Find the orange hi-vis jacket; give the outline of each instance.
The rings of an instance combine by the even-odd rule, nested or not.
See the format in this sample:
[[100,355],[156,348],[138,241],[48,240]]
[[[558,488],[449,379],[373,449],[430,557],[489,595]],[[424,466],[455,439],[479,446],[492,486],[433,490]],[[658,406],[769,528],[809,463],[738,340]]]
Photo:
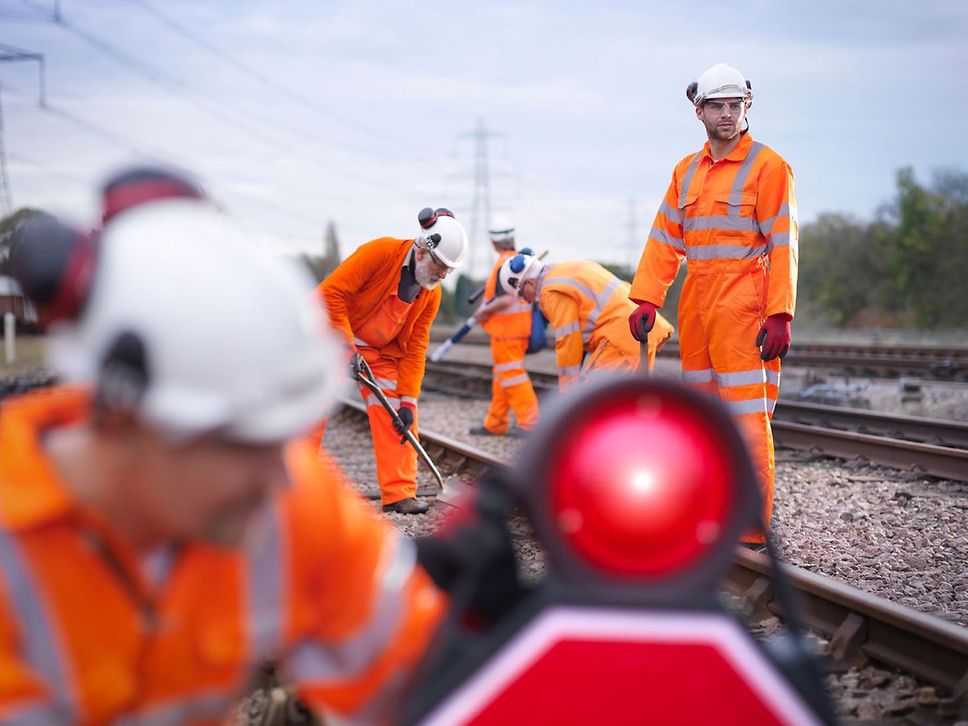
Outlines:
[[[495,313],[481,323],[482,328],[493,338],[528,338],[531,332],[532,318],[532,305],[519,296],[507,307]],[[519,253],[513,250],[502,250],[497,261],[486,282],[484,296],[485,301],[489,301],[494,298],[497,290],[499,270],[506,259]]]
[[[631,336],[627,319],[636,306],[629,300],[629,283],[622,281],[598,263],[587,261],[569,261],[551,265],[544,270],[538,284],[537,300],[555,335],[560,389],[564,390],[579,381],[584,353],[590,353],[595,358],[589,360],[589,369],[618,370],[636,370],[639,366],[641,345]],[[672,335],[673,328],[657,314],[655,330],[649,336],[650,357]]]
[[441,613],[442,597],[416,562],[413,544],[390,529],[347,487],[336,467],[303,441],[289,445],[286,456],[292,486],[275,498],[246,545],[236,551],[187,542],[171,550],[164,576],[152,577],[145,561],[113,525],[72,498],[42,446],[41,436],[50,428],[77,424],[89,418],[89,396],[78,389],[56,389],[7,400],[0,414],[0,722],[40,724],[220,724],[262,660],[275,658],[307,702],[371,724],[393,713],[393,701],[380,700],[399,688],[407,671],[416,663]]
[[[355,347],[355,333],[371,322],[374,316],[382,313],[385,300],[397,290],[400,279],[401,269],[413,246],[413,240],[403,240],[387,237],[374,240],[362,245],[336,268],[316,289],[316,293],[324,303],[333,326],[344,334],[349,345]],[[402,397],[417,399],[422,385],[430,328],[440,306],[441,292],[439,286],[432,290],[421,290],[410,305],[401,329],[394,339],[379,348],[380,355],[399,361],[396,391]]]
[[688,260],[688,274],[753,271],[765,260],[770,268],[765,296],[765,316],[784,313],[794,316],[798,262],[798,231],[792,169],[778,154],[746,133],[728,156],[714,163],[708,141],[701,150],[682,159],[675,168],[672,180],[656,217],[632,284],[631,300],[651,302],[661,307],[683,259]]

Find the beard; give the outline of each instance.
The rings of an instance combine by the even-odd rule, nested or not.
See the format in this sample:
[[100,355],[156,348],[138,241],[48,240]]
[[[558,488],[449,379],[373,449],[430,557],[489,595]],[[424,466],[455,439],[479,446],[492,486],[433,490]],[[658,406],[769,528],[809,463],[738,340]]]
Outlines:
[[418,285],[422,288],[428,290],[432,290],[442,282],[443,277],[438,277],[431,268],[430,263],[426,261],[422,263],[418,260],[414,270],[414,274]]

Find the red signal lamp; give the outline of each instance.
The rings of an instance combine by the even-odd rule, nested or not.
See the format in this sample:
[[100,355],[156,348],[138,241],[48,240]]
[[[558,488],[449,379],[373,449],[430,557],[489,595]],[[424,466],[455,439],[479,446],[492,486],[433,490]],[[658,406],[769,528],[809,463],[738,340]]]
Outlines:
[[650,379],[626,378],[586,385],[574,396],[562,396],[562,416],[551,410],[521,460],[519,482],[539,536],[561,574],[600,577],[620,582],[661,581],[701,570],[704,583],[706,571],[724,565],[741,532],[755,517],[758,493],[748,453],[728,414],[720,405],[677,384]]

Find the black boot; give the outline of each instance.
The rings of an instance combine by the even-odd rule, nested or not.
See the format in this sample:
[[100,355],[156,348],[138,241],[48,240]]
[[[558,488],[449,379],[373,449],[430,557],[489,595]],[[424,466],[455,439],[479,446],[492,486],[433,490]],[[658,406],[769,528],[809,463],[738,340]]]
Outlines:
[[424,502],[419,501],[415,498],[411,497],[389,504],[383,506],[382,511],[388,513],[417,514],[422,514],[428,512],[429,505]]

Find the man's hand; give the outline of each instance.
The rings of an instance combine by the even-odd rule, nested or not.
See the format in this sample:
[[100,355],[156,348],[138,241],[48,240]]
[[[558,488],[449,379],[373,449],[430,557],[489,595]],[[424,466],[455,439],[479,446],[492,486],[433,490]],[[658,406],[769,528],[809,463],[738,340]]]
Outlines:
[[358,376],[362,371],[362,363],[363,359],[361,354],[357,351],[354,351],[351,355],[348,368],[350,377],[354,380],[356,380]]
[[768,361],[778,357],[782,359],[789,350],[791,343],[791,319],[789,315],[784,313],[778,313],[768,317],[761,328],[755,341],[757,346],[761,348],[761,360]]
[[657,306],[650,302],[641,302],[638,307],[629,317],[629,325],[632,336],[641,343],[647,343],[648,332],[651,331],[655,323],[657,311]]
[[415,406],[410,403],[402,403],[397,411],[400,422],[394,421],[393,424],[395,431],[402,436],[400,443],[402,444],[407,441],[406,432],[410,430],[415,420]]

